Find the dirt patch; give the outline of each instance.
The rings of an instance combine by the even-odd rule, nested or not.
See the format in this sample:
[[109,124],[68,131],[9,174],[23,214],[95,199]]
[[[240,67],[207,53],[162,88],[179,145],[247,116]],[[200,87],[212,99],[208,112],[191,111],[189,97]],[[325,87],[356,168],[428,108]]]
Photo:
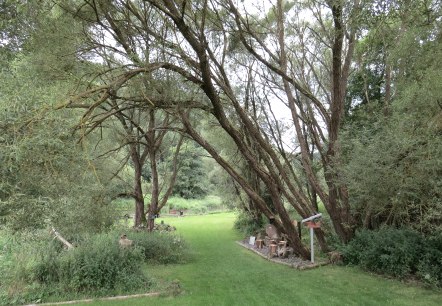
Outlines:
[[289,266],[296,269],[301,270],[310,269],[329,264],[327,261],[318,261],[314,263],[302,259],[294,255],[289,255],[285,258],[277,257],[268,258],[269,249],[266,245],[262,248],[256,248],[256,246],[250,244],[245,240],[243,241],[237,241],[238,244],[247,249],[251,251],[272,262]]

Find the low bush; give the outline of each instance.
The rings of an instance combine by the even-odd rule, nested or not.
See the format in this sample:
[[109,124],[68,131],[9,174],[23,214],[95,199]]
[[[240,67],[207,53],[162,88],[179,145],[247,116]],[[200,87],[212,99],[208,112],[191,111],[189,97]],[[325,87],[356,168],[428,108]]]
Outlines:
[[136,246],[142,249],[144,260],[149,263],[163,264],[185,263],[189,258],[189,254],[187,246],[184,241],[180,236],[173,233],[165,232],[154,232],[152,233],[140,232],[138,233],[133,233],[129,236],[134,242]]
[[442,232],[437,235],[433,236],[426,239],[421,257],[420,256],[419,262],[417,268],[417,276],[425,282],[435,286],[442,287]]
[[399,278],[404,278],[412,276],[416,276],[425,282],[438,286],[442,285],[442,237],[425,237],[419,233],[409,229],[384,228],[376,231],[362,230],[356,233],[355,238],[341,250],[346,264],[358,265],[368,270],[378,273],[390,275]]
[[262,229],[264,222],[263,217],[258,220],[254,219],[250,214],[244,211],[240,211],[234,223],[234,228],[239,231],[245,235],[252,235],[262,230]]

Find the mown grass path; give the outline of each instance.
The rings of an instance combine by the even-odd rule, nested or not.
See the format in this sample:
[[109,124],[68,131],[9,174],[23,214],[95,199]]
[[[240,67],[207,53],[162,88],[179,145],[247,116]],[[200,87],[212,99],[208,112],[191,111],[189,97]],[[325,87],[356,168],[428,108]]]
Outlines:
[[366,273],[354,268],[331,266],[327,266],[312,270],[300,271],[272,263],[237,245],[234,241],[241,237],[232,229],[234,213],[212,215],[178,218],[169,218],[164,221],[175,226],[188,242],[194,253],[194,260],[190,263],[183,265],[159,266],[150,269],[150,273],[157,277],[170,280],[178,279],[184,291],[180,296],[174,297],[142,298],[119,301],[96,302],[92,305],[285,305],[434,305],[442,305],[442,292],[420,288]]

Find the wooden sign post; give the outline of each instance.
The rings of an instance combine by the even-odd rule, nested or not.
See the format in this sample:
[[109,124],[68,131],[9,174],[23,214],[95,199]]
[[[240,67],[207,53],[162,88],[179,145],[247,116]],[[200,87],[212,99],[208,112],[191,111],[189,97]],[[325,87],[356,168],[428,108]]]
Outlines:
[[319,214],[317,214],[308,218],[302,220],[301,223],[304,223],[310,230],[310,238],[311,256],[311,262],[314,263],[314,228],[320,228],[321,221],[322,215],[320,212]]

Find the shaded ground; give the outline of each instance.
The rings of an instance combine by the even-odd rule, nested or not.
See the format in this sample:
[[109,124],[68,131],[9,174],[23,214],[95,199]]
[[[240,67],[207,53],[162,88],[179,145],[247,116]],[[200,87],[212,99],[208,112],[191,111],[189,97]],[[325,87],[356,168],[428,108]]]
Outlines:
[[182,233],[193,249],[194,259],[190,264],[181,265],[162,266],[147,268],[150,274],[168,280],[178,280],[184,293],[176,297],[143,298],[121,301],[96,302],[91,305],[237,305],[404,305],[439,305],[442,300],[442,292],[420,288],[366,273],[354,268],[334,266],[326,266],[314,269],[301,271],[285,266],[272,263],[234,243],[242,238],[232,230],[235,214],[216,214],[213,215],[165,219],[165,222],[177,227],[177,231]]

